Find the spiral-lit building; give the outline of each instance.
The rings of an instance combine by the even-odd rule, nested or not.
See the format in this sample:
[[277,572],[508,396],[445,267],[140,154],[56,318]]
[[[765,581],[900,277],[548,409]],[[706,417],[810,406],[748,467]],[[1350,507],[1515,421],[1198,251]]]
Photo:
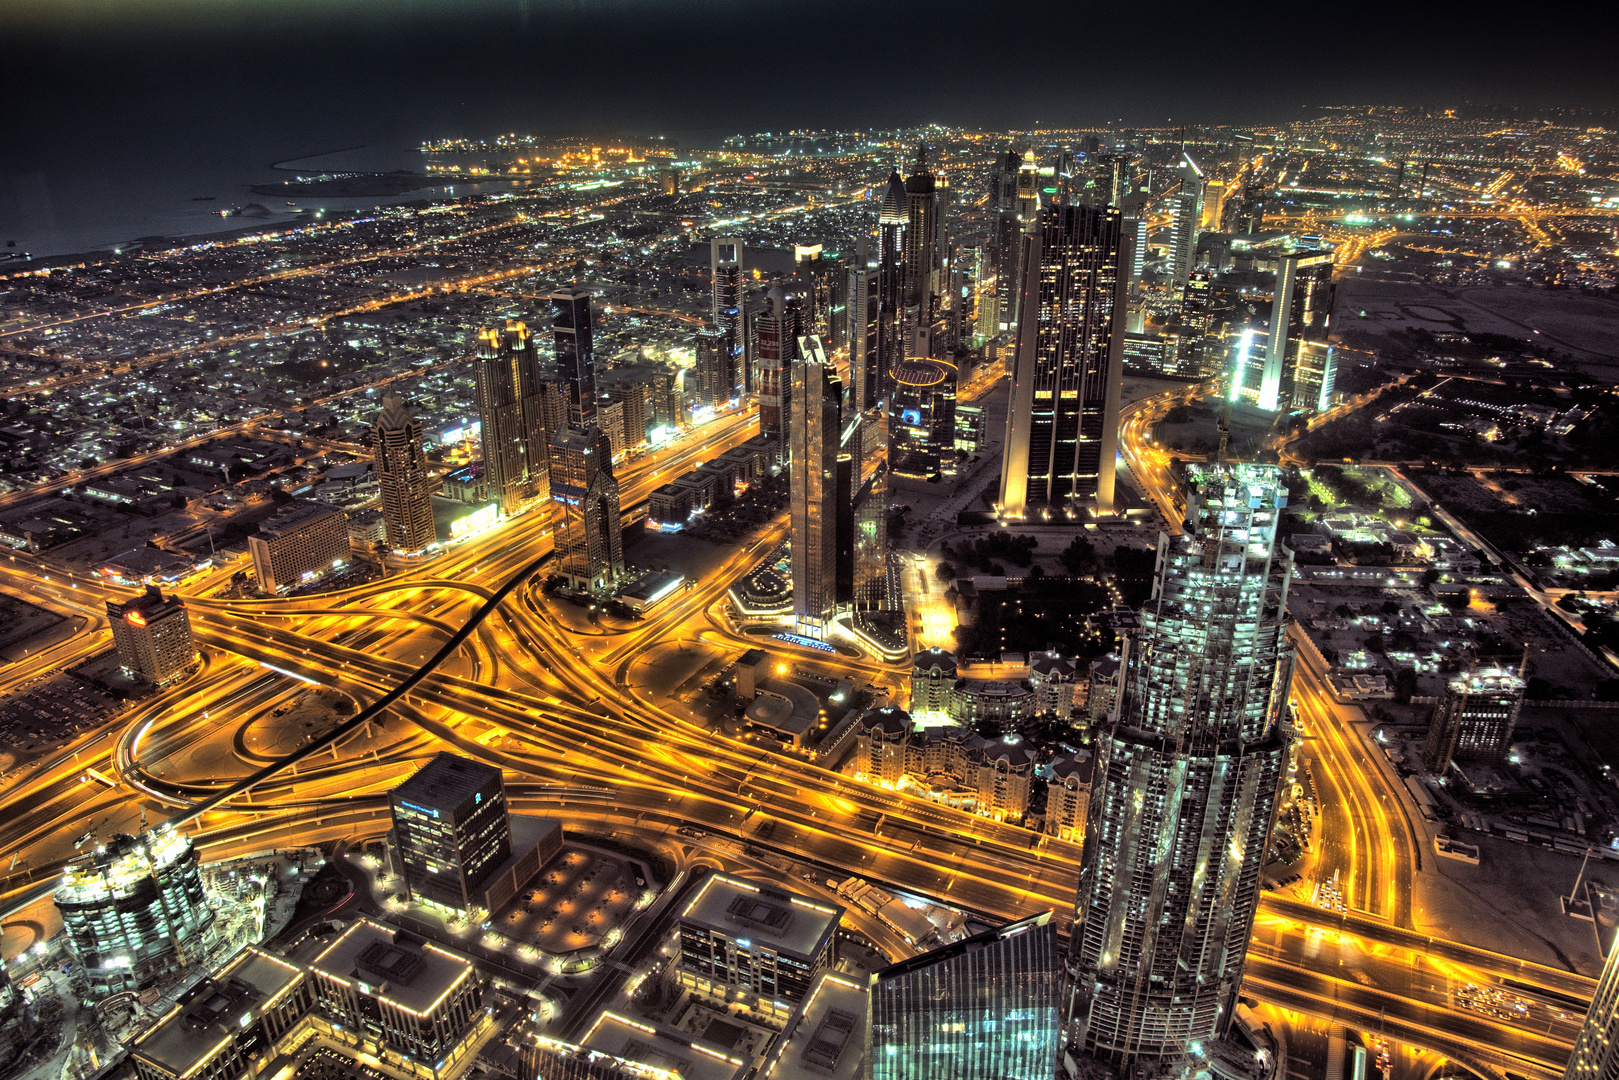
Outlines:
[[136,991],[181,968],[203,958],[214,939],[214,914],[205,897],[196,851],[186,834],[161,826],[135,837],[119,834],[104,846],[70,863],[53,898],[63,920],[70,950],[85,970],[91,997],[97,998],[121,991]]

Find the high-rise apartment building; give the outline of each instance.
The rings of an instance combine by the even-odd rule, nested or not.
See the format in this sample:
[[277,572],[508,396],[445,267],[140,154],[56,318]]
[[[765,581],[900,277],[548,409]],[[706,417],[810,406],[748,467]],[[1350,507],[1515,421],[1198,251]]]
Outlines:
[[1194,1044],[1222,1037],[1232,1021],[1290,741],[1285,718],[1294,656],[1285,623],[1292,554],[1276,546],[1276,531],[1288,494],[1276,466],[1211,466],[1189,480],[1184,534],[1158,537],[1158,577],[1127,650],[1118,703],[1095,737],[1098,755],[1082,850],[1069,967],[1071,991],[1068,1056],[1091,1054],[1121,1067],[1136,1061],[1180,1060]]
[[1013,519],[1072,512],[1089,503],[1105,514],[1113,511],[1125,312],[1125,285],[1130,254],[1119,211],[1114,207],[1052,206],[1042,212],[1038,227],[1025,237],[1022,321],[1015,361],[1002,467],[1000,513]]
[[753,323],[756,386],[759,404],[761,433],[783,441],[790,413],[792,366],[797,356],[798,340],[807,333],[807,300],[802,282],[793,280],[775,285],[767,292],[767,307],[754,316]]
[[474,361],[475,392],[480,419],[485,488],[502,515],[514,517],[547,493],[549,441],[553,428],[548,413],[557,411],[561,401],[554,400],[548,411],[547,393],[556,400],[555,389],[541,382],[532,338],[524,322],[509,320],[503,329],[490,328],[479,331]]
[[1526,681],[1510,670],[1497,667],[1483,667],[1451,679],[1433,715],[1423,749],[1424,764],[1430,772],[1443,776],[1453,761],[1493,763],[1505,762],[1510,752],[1512,737],[1526,691]]
[[259,587],[263,592],[273,594],[316,581],[330,574],[348,560],[351,555],[347,516],[341,509],[309,500],[292,500],[259,525],[257,533],[247,538]]
[[164,825],[135,837],[122,834],[69,863],[53,898],[62,919],[69,949],[83,968],[93,999],[122,991],[137,991],[203,960],[216,935],[214,910],[208,903],[201,879],[198,855],[188,835]]
[[1333,262],[1331,253],[1294,251],[1279,258],[1266,349],[1256,405],[1271,412],[1289,408],[1313,413],[1329,406],[1335,380],[1334,356],[1326,338],[1336,290],[1332,280]]
[[740,345],[744,282],[744,248],[742,240],[736,237],[715,237],[711,241],[712,298],[710,320],[713,325],[730,334],[734,343]]
[[593,422],[596,405],[596,381],[593,349],[590,294],[587,289],[577,286],[556,291],[549,297],[552,307],[552,330],[556,367],[566,390],[570,425],[580,428]]
[[381,506],[388,545],[395,551],[418,552],[430,547],[436,540],[428,465],[424,454],[421,424],[406,410],[399,394],[391,389],[382,396],[383,408],[371,432],[375,466],[381,492]]
[[107,601],[107,614],[122,668],[149,683],[161,686],[178,679],[196,665],[197,654],[187,610],[178,596],[164,598],[156,586],[149,586],[143,595],[124,602]]
[[837,605],[837,564],[839,520],[850,508],[838,498],[838,462],[842,429],[842,388],[835,368],[827,359],[819,340],[808,336],[804,353],[791,364],[792,408],[788,437],[793,597],[796,631],[818,639],[827,636]]
[[395,849],[410,898],[465,912],[474,906],[484,880],[512,854],[507,801],[500,769],[444,751],[389,793]]
[[552,443],[551,497],[563,508],[563,525],[556,535],[557,572],[563,576],[571,589],[581,592],[601,592],[620,580],[625,574],[620,517],[619,488],[613,472],[611,443],[601,430],[593,425],[583,428],[570,428],[559,433]]
[[893,371],[889,416],[889,465],[892,476],[900,480],[935,482],[955,466],[957,368],[948,361],[912,356]]
[[806,283],[808,318],[808,332],[819,336],[828,349],[835,350],[844,344],[847,330],[847,279],[845,263],[838,255],[826,253],[822,244],[795,245],[796,272]]
[[875,972],[869,978],[869,1080],[928,1080],[993,1077],[997,1080],[1047,1080],[1055,1074],[1059,1049],[1060,995],[1064,975],[1062,958],[1049,912],[981,933]]
[[734,347],[734,337],[721,327],[709,325],[698,329],[694,336],[696,398],[698,405],[718,410],[741,396],[740,373],[740,351]]

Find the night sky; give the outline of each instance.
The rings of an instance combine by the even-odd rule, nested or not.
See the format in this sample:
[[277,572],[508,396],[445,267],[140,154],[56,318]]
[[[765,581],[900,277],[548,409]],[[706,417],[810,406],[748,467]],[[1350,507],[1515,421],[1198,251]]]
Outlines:
[[1544,9],[1556,28],[1540,31],[1519,10],[1511,21],[1487,5],[1384,3],[1060,3],[946,0],[212,0],[8,0],[0,6],[0,125],[12,166],[90,142],[111,148],[155,145],[186,154],[225,144],[266,158],[384,140],[405,146],[435,136],[523,131],[748,131],[810,126],[875,126],[930,122],[1010,128],[1125,120],[1141,124],[1284,120],[1304,115],[1300,106],[1354,102],[1459,106],[1469,102],[1614,106],[1619,98],[1607,33],[1581,32],[1570,8]]

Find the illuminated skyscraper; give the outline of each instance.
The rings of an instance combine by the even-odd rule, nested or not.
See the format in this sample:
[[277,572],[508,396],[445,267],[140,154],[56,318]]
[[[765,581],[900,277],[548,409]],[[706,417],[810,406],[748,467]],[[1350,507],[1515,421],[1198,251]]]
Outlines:
[[1183,154],[1184,163],[1178,171],[1180,185],[1170,199],[1171,229],[1169,271],[1175,282],[1184,282],[1195,267],[1199,228],[1203,213],[1204,185],[1202,173],[1190,157]]
[[711,241],[712,296],[710,320],[728,339],[732,360],[736,369],[739,392],[744,395],[753,391],[747,328],[744,313],[744,248],[740,237],[718,237]]
[[477,403],[480,419],[485,484],[490,496],[505,517],[521,513],[532,500],[545,497],[550,436],[532,340],[524,322],[508,321],[504,329],[479,330],[474,365]]
[[1526,689],[1525,681],[1510,670],[1487,666],[1450,679],[1432,718],[1423,749],[1423,762],[1430,772],[1443,777],[1453,761],[1499,764],[1507,760]]
[[947,470],[953,472],[955,456],[955,415],[957,368],[949,362],[922,357],[911,357],[893,372],[893,388],[889,408],[889,463],[892,476],[899,479],[924,482],[937,481]]
[[1048,1080],[1056,1073],[1063,969],[1055,931],[1048,912],[994,930],[983,932],[880,970],[870,976],[868,1077],[875,1080]]
[[381,492],[381,508],[389,547],[399,552],[419,552],[431,546],[436,540],[428,467],[423,448],[421,424],[407,412],[399,394],[391,389],[383,394],[383,408],[371,432],[375,466]]
[[721,327],[710,325],[698,329],[694,335],[696,398],[699,405],[718,408],[741,395],[740,351],[736,349],[733,336]]
[[595,425],[561,431],[552,442],[551,498],[563,508],[563,524],[556,537],[556,569],[575,592],[602,592],[619,581],[625,574],[620,517],[619,488],[612,469],[612,453],[609,439]]
[[880,353],[878,342],[880,303],[878,270],[870,267],[855,267],[848,272],[846,320],[850,377],[855,407],[862,412],[875,408],[881,398],[881,384],[878,363]]
[[875,469],[855,491],[850,510],[853,517],[853,604],[857,611],[891,610],[897,606],[897,598],[890,596],[886,522],[887,500],[887,466],[885,461],[879,460]]
[[903,290],[902,301],[906,308],[916,308],[921,323],[931,319],[931,306],[939,290],[938,276],[936,176],[926,165],[926,146],[919,145],[916,151],[914,172],[904,180],[905,202],[907,219],[903,243]]
[[880,206],[878,224],[878,275],[877,392],[870,400],[881,401],[888,397],[890,372],[903,356],[902,335],[905,288],[905,255],[907,248],[907,195],[897,170],[891,174]]
[[1290,739],[1285,721],[1294,653],[1286,631],[1286,601],[1292,566],[1291,552],[1276,547],[1276,530],[1288,496],[1278,468],[1271,466],[1212,466],[1189,480],[1184,534],[1158,537],[1158,579],[1128,645],[1117,710],[1097,734],[1097,762],[1083,842],[1070,959],[1069,1055],[1091,1054],[1122,1067],[1136,1060],[1178,1060],[1226,1032],[1232,1020]]
[[567,392],[570,426],[583,427],[593,422],[596,406],[596,385],[593,352],[590,293],[586,289],[575,287],[557,291],[550,296],[552,307],[552,328],[556,365]]
[[1333,263],[1331,254],[1296,250],[1279,258],[1257,406],[1270,412],[1290,408],[1312,413],[1328,407],[1335,382],[1335,360],[1327,340],[1328,326],[1336,292],[1332,279]]
[[1102,513],[1112,513],[1124,343],[1125,287],[1130,248],[1116,207],[1054,206],[1042,212],[1039,227],[1025,236],[1022,318],[1014,367],[1001,482],[1001,514],[1013,518],[1072,511],[1090,502]]
[[791,421],[788,434],[793,596],[796,631],[815,638],[825,637],[836,609],[839,518],[850,511],[847,503],[839,503],[838,464],[840,445],[842,388],[834,366],[828,362],[819,339],[805,338],[806,352],[794,359],[791,366]]
[[767,294],[767,308],[754,316],[755,361],[761,432],[779,441],[783,439],[790,412],[792,365],[797,356],[799,338],[807,332],[807,301],[802,283],[794,280],[773,286]]

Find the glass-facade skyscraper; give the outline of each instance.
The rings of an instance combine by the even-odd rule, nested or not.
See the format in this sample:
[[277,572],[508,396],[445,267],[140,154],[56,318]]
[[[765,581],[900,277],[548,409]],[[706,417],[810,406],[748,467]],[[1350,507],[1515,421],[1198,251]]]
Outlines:
[[1021,519],[1071,512],[1092,502],[1101,513],[1113,511],[1124,336],[1125,296],[1130,245],[1124,236],[1119,211],[1113,207],[1057,205],[1042,210],[1038,227],[1025,235],[1023,301],[1002,465],[1000,511],[1003,517]]
[[429,548],[436,540],[429,481],[429,471],[423,447],[422,426],[406,409],[398,392],[389,390],[382,397],[383,408],[372,431],[372,439],[375,467],[381,491],[381,503],[388,545],[397,552],[416,552]]
[[1185,533],[1159,536],[1157,581],[1127,647],[1117,713],[1097,734],[1097,761],[1083,845],[1070,957],[1069,1057],[1091,1055],[1118,1064],[1179,1059],[1227,1032],[1236,1002],[1290,738],[1285,718],[1294,654],[1284,625],[1293,556],[1276,545],[1276,529],[1288,495],[1275,466],[1211,466],[1189,479]]
[[876,972],[870,981],[867,1061],[871,1080],[1050,1080],[1057,1065],[1063,963],[1049,912],[939,948]]
[[842,387],[835,367],[827,359],[819,338],[805,337],[803,353],[791,364],[791,406],[789,432],[791,547],[795,625],[799,633],[821,639],[830,628],[837,604],[839,521],[850,512],[850,491],[839,497],[838,469],[842,431]]
[[509,320],[503,329],[487,328],[478,332],[474,370],[480,424],[484,478],[490,498],[507,517],[521,513],[533,499],[545,497],[550,437],[533,343],[525,323]]
[[584,288],[572,287],[551,294],[553,339],[557,369],[566,387],[569,423],[578,428],[594,422],[596,408],[596,386],[593,347],[590,292]]

